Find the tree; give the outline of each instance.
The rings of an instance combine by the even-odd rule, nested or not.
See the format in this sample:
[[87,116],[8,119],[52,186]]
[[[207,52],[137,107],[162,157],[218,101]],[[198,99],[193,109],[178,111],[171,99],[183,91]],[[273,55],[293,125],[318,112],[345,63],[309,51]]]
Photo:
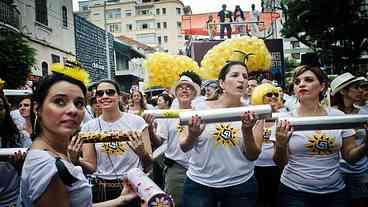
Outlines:
[[10,31],[6,29],[0,29],[0,78],[6,82],[5,88],[10,88],[14,89],[19,87],[25,85],[27,78],[31,72],[31,68],[35,62],[35,49],[31,48],[23,38],[21,34]]
[[326,64],[332,63],[341,71],[344,67],[353,65],[360,57],[362,53],[367,51],[368,47],[368,35],[365,28],[368,26],[367,6],[367,1],[363,0],[291,0],[287,1],[283,1],[284,5],[282,8],[285,16],[285,22],[283,26],[282,33],[286,38],[294,37],[317,52]]

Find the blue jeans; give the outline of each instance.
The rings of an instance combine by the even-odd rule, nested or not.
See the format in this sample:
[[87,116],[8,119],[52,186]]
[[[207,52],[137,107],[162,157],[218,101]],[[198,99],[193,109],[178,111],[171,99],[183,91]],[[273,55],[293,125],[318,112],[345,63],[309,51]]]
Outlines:
[[334,193],[320,194],[310,193],[299,191],[297,191],[282,184],[281,183],[279,188],[280,194],[279,199],[280,197],[280,207],[317,207],[321,206],[326,207],[347,207],[347,197],[346,190],[344,189],[340,191]]
[[223,188],[215,188],[202,185],[193,181],[187,177],[184,184],[183,201],[183,207],[217,207],[219,203],[223,207],[256,207],[256,191],[257,186],[255,177],[254,176],[244,183],[234,186],[227,187]]

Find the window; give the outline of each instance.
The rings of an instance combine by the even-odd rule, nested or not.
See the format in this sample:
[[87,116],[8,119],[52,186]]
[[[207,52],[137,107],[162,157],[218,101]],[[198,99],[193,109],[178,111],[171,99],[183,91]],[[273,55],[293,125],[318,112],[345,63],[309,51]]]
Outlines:
[[148,10],[142,10],[141,13],[141,15],[148,15],[149,14]]
[[156,15],[160,15],[160,8],[157,8],[156,11]]
[[132,31],[132,24],[127,24],[127,29],[128,31]]
[[162,14],[165,15],[166,15],[166,8],[162,8]]
[[53,54],[51,54],[51,57],[52,63],[60,63],[60,56]]
[[67,20],[68,22],[67,17],[68,19],[67,14],[67,9],[64,5],[62,8],[62,15],[63,25],[66,29],[68,27],[68,23]]
[[142,29],[148,29],[148,24],[142,24]]
[[82,11],[86,11],[90,8],[87,6],[82,6],[81,9]]
[[132,16],[132,11],[130,10],[125,10],[125,16]]
[[177,28],[180,29],[181,29],[182,23],[181,22],[177,22]]
[[112,23],[114,24],[109,24],[107,25],[108,29],[108,31],[113,33],[120,32],[121,32],[121,25],[118,23]]
[[47,1],[45,0],[36,0],[35,3],[35,9],[36,17],[36,21],[41,23],[45,25],[48,25],[47,7]]
[[181,8],[176,8],[176,11],[178,15],[181,15]]
[[120,18],[121,16],[121,9],[113,9],[111,10],[107,10],[106,13],[106,17],[107,19],[111,19]]
[[166,29],[167,27],[167,22],[163,22],[163,28]]
[[157,43],[156,34],[152,33],[150,34],[137,34],[136,37],[137,41],[138,41],[145,44],[155,44]]
[[157,41],[158,39],[158,44],[162,44],[162,41],[161,36],[158,36]]
[[99,16],[101,14],[98,12],[93,14],[95,16]]
[[42,62],[41,66],[42,68],[42,76],[46,76],[48,73],[48,66],[47,62]]
[[157,29],[160,29],[161,27],[161,23],[159,21],[157,24]]
[[167,43],[168,41],[168,36],[165,35],[164,38],[164,42]]

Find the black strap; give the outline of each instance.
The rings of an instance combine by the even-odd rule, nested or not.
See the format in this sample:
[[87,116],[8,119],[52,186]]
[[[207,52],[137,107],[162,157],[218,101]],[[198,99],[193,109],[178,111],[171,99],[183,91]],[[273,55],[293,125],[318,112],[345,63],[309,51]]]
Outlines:
[[63,162],[62,162],[60,157],[57,157],[55,163],[56,166],[58,171],[58,174],[64,184],[70,187],[73,186],[71,185],[79,180],[77,179],[72,175],[70,173]]

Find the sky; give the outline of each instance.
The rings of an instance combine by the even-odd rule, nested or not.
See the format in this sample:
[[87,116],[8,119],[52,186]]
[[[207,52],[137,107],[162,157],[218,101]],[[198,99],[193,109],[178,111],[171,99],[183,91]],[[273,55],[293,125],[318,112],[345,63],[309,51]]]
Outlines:
[[[227,8],[232,11],[235,7],[235,5],[240,5],[243,11],[244,10],[249,11],[252,3],[256,5],[256,9],[260,10],[260,4],[261,0],[182,0],[184,3],[184,5],[190,5],[194,14],[210,12],[215,12],[221,10],[221,5],[223,4],[227,4]],[[73,10],[76,11],[78,10],[78,3],[76,3],[80,0],[73,0]]]

